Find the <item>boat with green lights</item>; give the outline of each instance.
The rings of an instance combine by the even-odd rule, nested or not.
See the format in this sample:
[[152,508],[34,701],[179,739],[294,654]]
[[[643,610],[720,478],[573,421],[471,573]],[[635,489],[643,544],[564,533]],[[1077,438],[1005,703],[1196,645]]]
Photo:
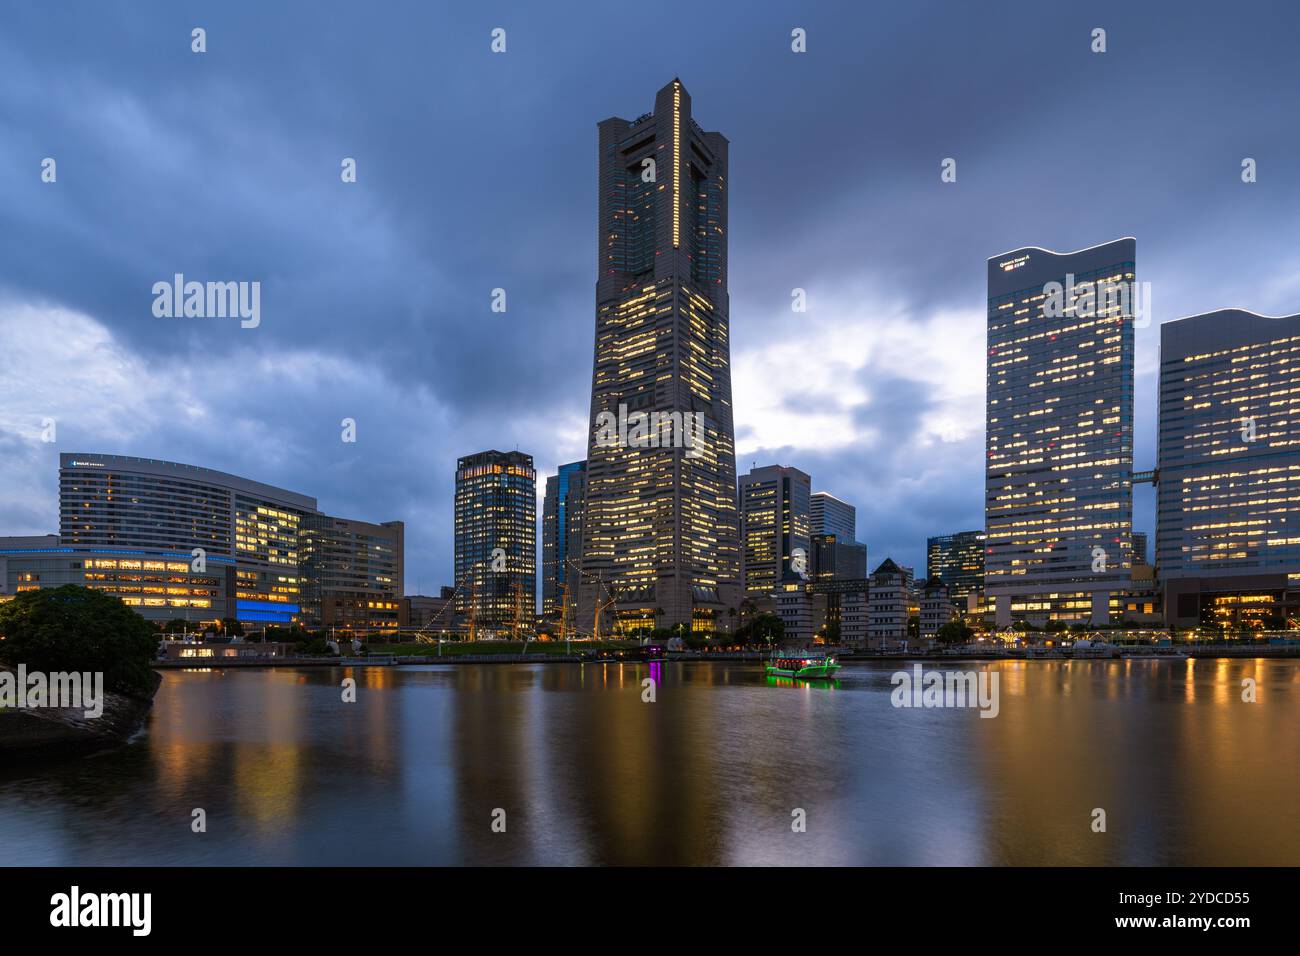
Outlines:
[[842,666],[835,660],[834,656],[825,652],[811,651],[777,653],[767,662],[766,669],[767,676],[784,677],[805,680],[827,679],[832,677]]

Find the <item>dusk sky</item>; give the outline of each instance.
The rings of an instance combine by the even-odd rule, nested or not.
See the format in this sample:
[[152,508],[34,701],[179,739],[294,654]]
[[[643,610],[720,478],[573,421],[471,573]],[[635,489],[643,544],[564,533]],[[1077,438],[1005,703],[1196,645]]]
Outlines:
[[[872,567],[888,555],[923,572],[926,535],[983,527],[986,258],[1027,244],[1065,251],[1135,235],[1138,280],[1150,282],[1156,323],[1231,305],[1275,316],[1300,312],[1300,9],[1294,3],[1094,3],[1075,12],[1051,3],[440,3],[7,3],[0,13],[0,535],[57,532],[59,452],[117,453],[203,465],[310,494],[331,515],[407,522],[407,593],[432,593],[452,580],[452,492],[456,457],[490,448],[532,453],[540,478],[586,455],[596,276],[596,122],[614,115],[634,120],[675,75],[690,90],[696,121],[729,137],[731,335],[738,472],[773,462],[809,471],[814,486],[854,503]],[[261,321],[154,317],[152,286],[178,272],[193,280],[261,281]],[[1158,330],[1137,331],[1137,469],[1154,467]],[[1153,530],[1153,490],[1135,490],[1135,530]],[[208,53],[191,53],[192,28],[206,28]],[[340,182],[342,158],[357,159],[357,183]],[[357,443],[340,441],[342,418],[357,420]],[[1258,161],[1258,183],[1241,182],[1244,157]],[[806,289],[808,312],[791,312],[791,289]],[[807,30],[807,53],[790,52],[793,28]],[[957,159],[957,182],[939,181],[944,158]],[[41,182],[43,158],[57,159],[57,182]],[[489,50],[494,27],[506,29],[506,53]],[[1091,52],[1093,28],[1107,30],[1107,52]],[[496,287],[509,296],[504,315],[489,308]],[[56,442],[42,442],[42,420],[56,421]]]

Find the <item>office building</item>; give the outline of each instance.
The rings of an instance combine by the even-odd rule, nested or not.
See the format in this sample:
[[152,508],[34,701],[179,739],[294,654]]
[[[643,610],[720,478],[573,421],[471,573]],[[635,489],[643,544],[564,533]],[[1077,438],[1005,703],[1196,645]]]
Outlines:
[[293,623],[300,615],[301,595],[298,561],[299,535],[303,518],[318,511],[315,498],[210,469],[159,460],[113,455],[66,453],[60,456],[60,545],[75,549],[136,550],[193,562],[199,573],[209,577],[225,567],[234,601],[234,618],[255,625]]
[[739,478],[739,494],[741,557],[741,573],[744,597],[763,604],[779,585],[808,580],[810,568],[810,476],[796,468],[773,465],[755,468]]
[[1144,532],[1135,532],[1132,533],[1132,562],[1134,567],[1147,565],[1150,563],[1148,552],[1148,535]]
[[303,519],[300,529],[299,561],[303,595],[303,621],[309,627],[363,629],[393,629],[400,625],[404,569],[404,524],[398,520],[377,524],[319,514],[309,514]]
[[811,495],[810,505],[811,513],[811,533],[819,535],[833,535],[842,542],[852,542],[856,540],[856,508],[826,492],[818,492]]
[[433,634],[456,632],[461,631],[462,621],[455,611],[455,587],[443,586],[438,596],[426,595],[409,595],[402,598],[402,626],[413,628]]
[[940,578],[948,587],[952,598],[964,604],[968,596],[979,593],[983,590],[985,531],[975,530],[931,537],[927,539],[927,579]]
[[920,612],[914,589],[914,574],[911,568],[900,566],[887,557],[872,573],[869,580],[867,635],[868,645],[876,649],[904,648],[909,638],[909,619]]
[[739,601],[739,550],[731,384],[727,271],[727,141],[720,133],[704,131],[693,119],[691,96],[676,78],[657,93],[653,110],[633,121],[614,117],[599,123],[598,256],[594,353],[580,611],[583,630],[594,630],[598,613],[604,634],[618,628],[687,627],[704,632],[726,627]]
[[941,579],[933,577],[925,581],[918,589],[919,595],[919,633],[923,640],[934,639],[941,627],[957,618],[957,611],[948,585]]
[[586,461],[581,461],[559,466],[557,475],[547,476],[543,504],[542,536],[542,614],[545,620],[558,620],[566,605],[571,611],[576,605],[578,595],[575,584],[580,574],[581,563],[582,525],[586,488]]
[[1134,317],[1142,302],[1135,278],[1135,240],[1126,238],[1072,253],[1058,253],[1030,246],[988,259],[985,590],[999,627],[1020,619],[1041,625],[1050,620],[1099,624],[1119,622],[1131,564]]
[[1236,309],[1226,309],[1162,324],[1161,331],[1156,553],[1156,573],[1163,590],[1166,621],[1173,626],[1218,625],[1230,630],[1281,629],[1300,623],[1300,315],[1272,318]]
[[491,450],[459,458],[455,477],[454,566],[457,591],[456,610],[465,617],[476,637],[532,632],[535,622],[536,580],[536,476],[531,455]]
[[71,583],[117,597],[148,620],[160,625],[179,619],[196,628],[235,616],[235,559],[225,555],[210,555],[200,571],[189,551],[98,546],[69,546],[57,535],[25,537],[0,537],[0,604],[24,591],[55,588]]

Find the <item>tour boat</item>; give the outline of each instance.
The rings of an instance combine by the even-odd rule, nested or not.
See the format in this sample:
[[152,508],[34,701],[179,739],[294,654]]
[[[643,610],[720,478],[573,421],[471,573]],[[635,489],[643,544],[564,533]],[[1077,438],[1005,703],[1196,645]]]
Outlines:
[[832,677],[841,667],[832,655],[817,650],[775,654],[766,664],[766,675],[805,679],[823,679]]

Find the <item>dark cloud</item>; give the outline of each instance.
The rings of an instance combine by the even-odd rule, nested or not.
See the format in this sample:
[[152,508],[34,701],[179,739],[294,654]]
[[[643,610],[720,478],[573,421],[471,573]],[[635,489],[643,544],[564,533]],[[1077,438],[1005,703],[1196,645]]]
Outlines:
[[[678,3],[642,16],[624,5],[17,3],[0,16],[0,288],[7,300],[80,312],[109,330],[115,348],[199,403],[200,417],[145,413],[107,373],[79,385],[84,418],[66,411],[59,445],[193,461],[305,491],[339,513],[411,523],[411,574],[430,587],[450,575],[450,483],[456,455],[517,444],[546,469],[581,455],[592,349],[597,120],[649,110],[655,90],[678,74],[691,91],[698,121],[731,139],[731,308],[736,362],[789,335],[791,288],[807,288],[811,311],[860,286],[943,336],[943,322],[982,322],[985,257],[1028,243],[1069,250],[1128,234],[1138,236],[1139,276],[1153,282],[1159,320],[1229,304],[1295,313],[1299,132],[1290,120],[1300,85],[1292,45],[1300,15],[1290,3],[1093,3],[1084,8],[1034,2],[776,5]],[[826,450],[797,432],[755,450],[750,410],[735,409],[743,468],[770,451],[858,505],[873,553],[921,565],[924,535],[981,523],[981,436],[915,445],[935,385],[932,367],[876,367],[865,354],[856,365],[870,398],[846,424],[885,430],[884,439]],[[22,532],[57,515],[51,455],[32,449],[30,419],[47,400],[41,367],[7,368],[0,517]],[[153,318],[150,286],[178,271],[199,279],[261,279],[262,327]],[[1150,465],[1155,402],[1150,358],[1139,358],[1138,457]],[[816,380],[824,356],[791,347],[790,379]],[[357,418],[364,441],[350,450],[336,440],[341,417]],[[1261,181],[1245,187],[1237,175],[1242,156],[1258,158]],[[42,157],[58,158],[58,185],[38,182]],[[789,53],[791,27],[808,29],[809,53]],[[358,159],[358,184],[338,181],[342,157]],[[508,53],[489,53],[489,30],[507,28]],[[939,162],[957,158],[958,183],[939,184]],[[1089,53],[1090,30],[1108,29],[1108,53]],[[191,54],[189,32],[206,27],[209,53]],[[507,289],[508,313],[488,311],[495,287]],[[813,413],[814,405],[788,392],[783,407]],[[1155,352],[1153,328],[1139,334],[1140,354]]]

